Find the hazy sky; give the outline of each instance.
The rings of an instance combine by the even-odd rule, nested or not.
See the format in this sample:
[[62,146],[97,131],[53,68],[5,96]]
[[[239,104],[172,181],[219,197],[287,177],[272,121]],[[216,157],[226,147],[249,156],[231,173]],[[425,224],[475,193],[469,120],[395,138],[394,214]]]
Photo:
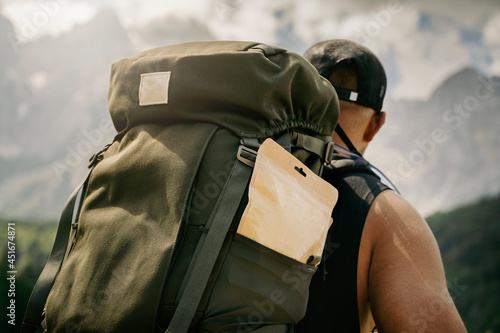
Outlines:
[[37,26],[37,34],[30,39],[35,39],[47,34],[67,33],[74,25],[89,20],[104,6],[116,9],[122,24],[130,29],[143,25],[155,18],[188,18],[205,25],[215,38],[259,41],[281,46],[302,54],[307,47],[321,40],[335,38],[348,38],[359,42],[372,49],[381,58],[389,77],[389,95],[394,98],[425,99],[449,75],[465,66],[473,66],[488,75],[500,75],[500,0],[443,0],[439,1],[409,0],[352,0],[348,1],[328,0],[172,0],[165,1],[137,0],[70,1],[66,0],[1,0],[2,12],[15,24],[18,34],[26,25],[33,24]]

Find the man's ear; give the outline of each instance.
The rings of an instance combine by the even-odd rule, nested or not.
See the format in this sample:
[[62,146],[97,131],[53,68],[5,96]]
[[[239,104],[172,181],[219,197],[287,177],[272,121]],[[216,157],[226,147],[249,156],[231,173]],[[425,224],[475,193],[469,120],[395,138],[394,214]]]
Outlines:
[[386,113],[382,111],[383,112],[374,113],[370,119],[370,120],[364,134],[363,139],[364,141],[369,142],[370,142],[384,124],[386,119]]

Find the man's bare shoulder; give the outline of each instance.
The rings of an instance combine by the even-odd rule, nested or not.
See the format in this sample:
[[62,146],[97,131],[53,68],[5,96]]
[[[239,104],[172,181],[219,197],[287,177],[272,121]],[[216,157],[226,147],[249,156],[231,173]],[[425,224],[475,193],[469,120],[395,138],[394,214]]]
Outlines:
[[367,244],[371,249],[371,255],[368,276],[368,297],[375,322],[381,331],[413,331],[418,330],[463,332],[465,330],[451,298],[448,292],[441,258],[437,243],[426,221],[410,203],[393,191],[384,191],[375,198],[366,220],[364,234]]
[[369,228],[371,234],[378,239],[382,240],[387,238],[403,240],[415,237],[415,240],[421,240],[431,241],[437,246],[431,231],[427,223],[421,215],[408,201],[398,194],[393,191],[382,191],[375,199],[370,209],[366,222],[366,227]]

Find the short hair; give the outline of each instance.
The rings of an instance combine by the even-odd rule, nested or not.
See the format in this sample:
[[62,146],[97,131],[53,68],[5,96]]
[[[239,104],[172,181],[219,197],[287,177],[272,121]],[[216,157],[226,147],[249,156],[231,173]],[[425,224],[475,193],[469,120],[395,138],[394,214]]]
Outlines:
[[334,86],[346,88],[356,91],[358,88],[357,75],[354,69],[346,61],[342,61],[336,66],[333,69],[328,75],[327,78]]

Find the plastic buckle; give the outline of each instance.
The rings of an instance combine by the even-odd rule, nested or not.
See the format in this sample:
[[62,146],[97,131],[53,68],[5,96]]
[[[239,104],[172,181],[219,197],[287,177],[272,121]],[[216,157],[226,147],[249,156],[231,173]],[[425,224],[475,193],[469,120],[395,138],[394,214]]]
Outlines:
[[325,151],[324,157],[325,161],[324,160],[325,165],[330,165],[334,154],[335,148],[335,144],[333,141],[329,141],[326,146]]
[[257,151],[254,150],[247,147],[243,145],[240,145],[238,151],[237,155],[237,159],[243,163],[253,168],[255,164],[255,162],[257,155]]

